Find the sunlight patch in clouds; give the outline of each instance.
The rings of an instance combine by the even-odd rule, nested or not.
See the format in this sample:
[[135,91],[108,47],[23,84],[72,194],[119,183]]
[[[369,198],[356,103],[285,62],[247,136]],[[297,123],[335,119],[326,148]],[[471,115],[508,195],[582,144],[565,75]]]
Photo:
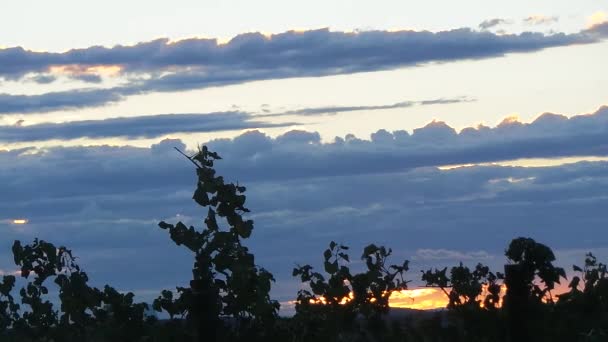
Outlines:
[[75,64],[71,64],[69,65],[54,65],[49,67],[49,72],[53,74],[66,75],[70,76],[85,75],[95,75],[113,77],[120,75],[123,69],[123,67],[119,65],[97,65],[91,66]]
[[608,157],[592,156],[577,156],[575,157],[553,158],[527,158],[512,160],[472,164],[474,163],[463,164],[443,165],[438,167],[439,170],[449,170],[453,169],[477,166],[501,166],[524,167],[550,167],[563,165],[576,163],[585,161],[586,162],[608,161]]
[[602,11],[597,11],[587,18],[587,27],[590,28],[608,21],[608,15],[606,12]]

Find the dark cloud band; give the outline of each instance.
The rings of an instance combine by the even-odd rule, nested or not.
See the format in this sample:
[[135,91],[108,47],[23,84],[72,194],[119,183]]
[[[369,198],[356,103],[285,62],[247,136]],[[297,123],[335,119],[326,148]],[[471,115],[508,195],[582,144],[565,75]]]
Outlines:
[[129,139],[140,138],[152,138],[174,133],[189,133],[216,132],[246,129],[294,126],[298,123],[272,123],[257,121],[251,114],[240,112],[218,112],[220,113],[196,114],[165,114],[145,116],[112,118],[101,120],[74,121],[63,123],[45,123],[26,126],[21,125],[7,126],[0,126],[0,142],[13,142],[42,141],[55,139],[64,140],[69,140],[81,138],[106,138],[121,137]]
[[0,75],[6,77],[23,75],[27,73],[47,71],[51,66],[121,66],[124,72],[155,72],[172,67],[202,67],[214,71],[243,70],[250,71],[271,70],[309,74],[333,74],[382,69],[431,61],[467,58],[479,58],[511,52],[532,51],[548,47],[594,42],[594,40],[582,32],[577,34],[565,34],[561,33],[549,35],[528,32],[520,34],[500,35],[463,28],[433,33],[426,31],[393,31],[335,32],[324,29],[299,32],[292,31],[266,36],[259,33],[240,34],[224,45],[213,39],[187,39],[175,42],[163,39],[126,46],[119,45],[111,48],[96,46],[59,53],[29,51],[19,47],[0,50]]
[[[326,114],[333,115],[340,113],[369,110],[383,110],[429,105],[450,104],[475,100],[467,97],[458,97],[454,98],[443,98],[419,101],[405,101],[387,105],[313,107],[278,113],[254,115],[250,113],[232,111],[228,112],[183,114],[165,114],[141,116],[125,118],[114,118],[99,120],[89,120],[58,123],[45,123],[30,125],[22,125],[26,120],[20,120],[14,125],[0,126],[0,142],[23,142],[52,140],[50,139],[67,140],[82,138],[105,138],[120,137],[129,139],[144,138],[152,138],[174,133],[197,133],[259,128],[294,126],[299,124],[295,122],[279,123],[270,123],[261,120],[275,117],[288,116],[317,116]],[[72,98],[68,96],[62,101],[53,102],[59,106],[77,106],[82,99],[88,98],[88,93],[81,93],[82,97],[76,96]],[[30,99],[27,103],[35,106],[35,101]],[[110,91],[107,96],[114,96]]]
[[[48,73],[52,67],[64,66],[69,70],[81,71],[91,67],[93,74],[72,75],[72,77],[92,82],[100,81],[93,72],[104,66],[119,67],[122,75],[132,80],[127,85],[111,89],[83,90],[76,91],[77,102],[60,105],[54,104],[73,92],[46,94],[33,98],[4,94],[0,106],[0,113],[20,113],[97,106],[121,100],[125,96],[153,92],[176,91],[235,84],[251,81],[297,77],[323,76],[392,69],[431,62],[488,58],[515,52],[531,52],[551,47],[593,43],[607,36],[602,25],[573,34],[548,34],[529,32],[499,35],[488,31],[477,31],[465,28],[439,32],[417,31],[399,31],[333,32],[326,29],[297,32],[292,31],[268,36],[257,33],[242,34],[223,45],[212,39],[188,39],[174,42],[164,39],[141,43],[131,46],[117,46],[110,48],[96,46],[59,53],[28,51],[21,47],[0,49],[0,78],[19,79],[29,74]],[[30,103],[36,101],[40,104],[38,109]],[[53,81],[50,76],[43,81]]]

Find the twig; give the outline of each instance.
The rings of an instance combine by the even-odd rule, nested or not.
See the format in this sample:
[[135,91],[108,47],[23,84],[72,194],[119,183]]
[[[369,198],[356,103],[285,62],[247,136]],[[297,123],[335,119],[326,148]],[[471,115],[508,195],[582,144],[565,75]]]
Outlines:
[[200,164],[199,166],[194,160],[179,149],[176,147],[173,148],[185,157],[190,161],[198,168],[200,168]]

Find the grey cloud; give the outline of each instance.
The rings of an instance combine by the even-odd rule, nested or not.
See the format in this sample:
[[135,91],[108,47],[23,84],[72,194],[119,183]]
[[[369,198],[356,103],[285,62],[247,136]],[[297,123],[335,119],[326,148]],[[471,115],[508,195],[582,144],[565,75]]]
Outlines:
[[232,130],[275,127],[294,126],[298,123],[272,123],[257,121],[254,116],[247,113],[233,111],[202,114],[165,114],[131,117],[122,117],[99,120],[73,121],[62,123],[44,123],[25,126],[24,125],[0,126],[0,141],[9,142],[41,141],[54,139],[67,140],[81,138],[105,138],[114,137],[137,138],[152,138],[174,133],[203,132],[216,132]]
[[[211,146],[220,151],[241,156],[238,162],[230,166],[236,174],[246,174],[253,179],[272,172],[277,177],[291,177],[330,176],[390,172],[419,167],[488,162],[526,158],[553,158],[575,156],[608,156],[608,107],[603,107],[591,115],[583,115],[570,118],[554,114],[543,114],[533,122],[528,124],[506,121],[494,128],[483,127],[465,129],[458,133],[443,122],[433,122],[424,127],[414,130],[412,134],[404,131],[389,132],[382,130],[372,135],[372,141],[362,140],[350,135],[340,138],[329,144],[321,144],[316,137],[306,137],[305,133],[289,134],[273,139],[258,132],[250,132],[247,136],[248,141],[254,141],[259,148],[242,150],[243,143],[238,139],[221,139],[208,142]],[[267,170],[264,165],[274,165],[275,171]]]
[[[467,163],[525,156],[606,155],[608,110],[604,107],[592,115],[569,118],[553,114],[545,114],[531,124],[518,124],[508,121],[494,128],[472,129],[457,133],[444,124],[436,123],[412,133],[379,131],[371,142],[351,136],[323,145],[317,132],[293,131],[274,139],[253,130],[233,139],[214,140],[208,144],[225,158],[216,164],[218,172],[231,181],[239,181],[248,187],[248,206],[257,225],[248,246],[256,255],[256,261],[273,272],[281,286],[279,300],[292,300],[299,286],[289,275],[294,263],[317,263],[327,242],[333,240],[350,245],[354,251],[371,242],[392,247],[396,258],[408,258],[421,254],[428,257],[413,259],[410,280],[418,277],[416,269],[434,266],[447,266],[458,261],[475,262],[476,251],[485,251],[492,267],[499,270],[503,261],[499,257],[509,240],[517,236],[530,236],[557,249],[605,249],[608,245],[608,234],[603,233],[608,220],[604,212],[608,202],[608,162],[590,162],[535,168],[491,166],[466,167],[443,171],[431,166],[452,163]],[[0,224],[4,238],[0,240],[0,269],[10,270],[10,242],[15,239],[28,240],[39,237],[72,247],[94,282],[110,282],[122,289],[159,289],[187,283],[191,273],[192,256],[172,243],[154,223],[161,220],[180,220],[198,227],[205,212],[190,200],[196,179],[191,164],[171,148],[184,146],[180,140],[163,140],[150,148],[108,146],[36,148],[0,151]],[[29,225],[17,227],[6,223],[17,216],[29,219]],[[127,258],[130,262],[113,262]],[[163,269],[163,277],[156,276]]]
[[101,76],[94,74],[77,74],[79,75],[74,75],[70,77],[73,79],[78,80],[83,82],[92,83],[99,83],[103,82]]
[[281,113],[275,113],[269,114],[266,116],[287,116],[291,115],[304,116],[315,116],[324,114],[333,115],[344,112],[362,111],[369,110],[381,110],[405,108],[421,105],[450,104],[465,102],[472,102],[476,100],[466,97],[460,97],[456,98],[442,98],[433,100],[415,101],[406,101],[385,105],[374,105],[352,106],[335,106],[319,107],[305,108],[296,110],[292,110]]
[[529,25],[545,25],[555,23],[559,21],[559,17],[555,16],[535,15],[531,16],[530,16],[523,19],[523,23]]
[[401,102],[388,105],[381,105],[359,106],[333,106],[325,107],[307,108],[296,110],[288,111],[283,113],[269,114],[275,116],[280,115],[291,115],[314,116],[324,114],[330,114],[328,115],[336,114],[342,112],[360,111],[367,110],[381,110],[388,109],[405,108],[414,106],[416,102],[405,101],[407,102]]
[[592,26],[585,31],[588,35],[590,35],[603,38],[608,37],[608,21],[604,21],[606,22],[596,24]]
[[133,91],[114,88],[116,89],[82,89],[67,91],[52,92],[39,95],[24,95],[0,94],[0,113],[7,114],[13,114],[18,113],[22,114],[37,113],[41,113],[60,110],[67,110],[88,107],[101,106],[120,101],[127,95],[133,94]]
[[509,22],[508,20],[500,18],[495,18],[493,19],[485,20],[478,25],[479,28],[485,30],[501,25],[508,24]]
[[[107,137],[146,138],[161,136],[165,134],[183,132],[204,132],[240,129],[290,126],[298,123],[288,123],[272,124],[258,120],[280,116],[310,116],[367,110],[380,110],[410,107],[416,105],[423,105],[446,104],[475,101],[466,97],[457,97],[418,101],[406,101],[390,105],[313,107],[279,113],[254,115],[250,113],[233,111],[221,113],[193,114],[169,114],[142,116],[127,118],[116,118],[101,120],[74,121],[61,123],[45,123],[23,126],[24,120],[19,120],[20,124],[9,126],[0,126],[0,142],[15,142],[40,141],[54,139],[101,138]],[[16,112],[26,111],[35,108],[42,108],[38,99],[39,95],[32,95],[6,101],[4,105],[7,109]],[[70,106],[79,106],[81,102],[90,98],[90,94],[83,93],[70,99],[67,93],[56,94],[56,99],[46,104],[48,110]]]
[[[217,163],[218,171],[232,181],[240,181],[248,187],[248,204],[257,226],[248,245],[256,255],[256,262],[270,269],[284,288],[279,299],[293,299],[298,288],[289,275],[294,263],[316,263],[328,241],[335,240],[352,246],[355,251],[370,242],[392,246],[396,258],[418,256],[412,263],[411,280],[418,277],[416,270],[432,265],[447,266],[460,260],[467,262],[483,261],[501,268],[500,255],[511,238],[521,235],[530,236],[555,248],[575,248],[584,251],[608,246],[608,235],[602,233],[608,220],[602,213],[608,202],[608,162],[597,162],[538,168],[479,166],[442,171],[429,167],[395,171],[389,167],[366,173],[326,172],[324,176],[314,172],[297,178],[277,175],[277,171],[290,172],[282,166],[295,160],[301,164],[323,162],[310,158],[310,149],[322,149],[316,134],[304,132],[293,132],[278,141],[251,133],[241,136],[238,149],[218,149],[224,159]],[[0,152],[0,183],[3,196],[0,202],[0,224],[5,238],[0,241],[0,253],[8,253],[12,239],[26,240],[39,237],[72,247],[94,282],[110,282],[121,288],[165,288],[187,283],[191,268],[192,256],[172,243],[154,223],[160,220],[181,220],[199,227],[203,211],[190,200],[195,179],[193,167],[171,147],[184,145],[179,140],[166,140],[150,148],[98,146]],[[247,147],[253,155],[264,156],[279,143],[290,147],[295,159],[276,154],[272,161],[248,170],[234,167],[251,157],[241,151]],[[6,218],[27,217],[31,224],[16,229],[3,223]],[[367,154],[358,154],[358,166],[383,160],[370,160]],[[1,254],[0,270],[10,269],[10,257]],[[344,161],[347,157],[337,152],[333,157]],[[159,268],[163,270],[163,277],[157,277]],[[377,153],[384,153],[380,146],[376,146]],[[114,262],[126,258],[131,262]],[[142,266],[133,270],[132,263]]]
[[110,48],[96,46],[83,49],[75,49],[63,53],[33,52],[19,47],[0,50],[0,75],[10,75],[47,70],[50,65],[83,66],[120,65],[128,72],[154,72],[170,67],[190,67],[201,66],[213,73],[219,71],[233,71],[232,78],[240,78],[237,73],[273,70],[278,73],[289,72],[320,75],[382,69],[431,61],[467,58],[478,58],[518,51],[532,51],[548,47],[594,42],[583,34],[556,34],[550,35],[528,32],[517,35],[500,36],[487,32],[479,32],[464,28],[434,33],[426,31],[367,31],[354,33],[334,32],[324,29],[299,32],[292,31],[266,36],[259,33],[249,33],[238,35],[226,44],[220,44],[214,39],[189,39],[173,42],[163,39],[140,43],[132,46],[117,46]]
[[[131,46],[117,46],[110,48],[96,46],[59,53],[29,51],[19,47],[0,50],[0,77],[17,79],[29,73],[47,73],[51,65],[63,65],[78,70],[91,66],[120,65],[123,73],[133,79],[129,86],[102,91],[114,94],[107,102],[116,101],[117,97],[150,92],[184,90],[227,85],[259,80],[335,75],[369,71],[385,70],[433,62],[488,58],[515,52],[531,52],[551,47],[598,42],[603,36],[587,30],[574,34],[548,34],[529,32],[499,35],[486,31],[479,31],[463,28],[433,33],[426,31],[368,31],[355,33],[333,32],[326,29],[297,32],[291,31],[267,37],[259,33],[242,34],[223,45],[212,39],[190,39],[174,42],[164,39],[141,43]],[[100,101],[91,101],[90,105],[100,105]],[[94,76],[85,76],[91,81]]]
[[[138,86],[126,86],[96,89],[90,88],[54,92],[37,95],[22,95],[0,94],[0,114],[28,114],[102,106],[123,100],[126,96],[143,94],[151,90],[162,91],[185,90],[199,87],[195,84],[198,77],[192,74],[182,76],[165,83],[167,76],[155,81],[149,81],[146,85],[140,82]],[[388,105],[362,106],[341,106],[308,108],[281,113],[267,114],[267,116],[288,115],[315,115],[364,110],[405,108],[416,105],[446,104],[476,101],[467,97],[458,97],[456,98],[443,98],[419,101],[406,101]],[[84,80],[92,83],[96,82],[97,75],[84,74],[74,78],[85,78]],[[212,84],[218,85],[224,84],[229,81],[223,80]],[[194,77],[194,81],[187,80]]]
[[413,257],[414,260],[450,260],[452,261],[457,260],[462,261],[469,260],[473,260],[478,262],[482,262],[493,257],[485,251],[468,251],[464,252],[444,249],[418,249]]
[[38,74],[40,75],[36,75],[30,79],[32,81],[39,84],[49,84],[55,82],[57,78],[55,76],[51,75],[43,74]]
[[[317,132],[291,131],[275,138],[256,131],[247,132],[233,139],[218,139],[206,143],[213,149],[221,153],[225,158],[219,166],[228,178],[236,178],[246,181],[295,181],[300,179],[340,177],[398,172],[419,168],[453,164],[465,164],[533,157],[549,158],[571,156],[607,155],[608,106],[593,115],[576,116],[569,119],[561,116],[545,114],[531,124],[505,125],[472,134],[465,130],[459,134],[445,124],[433,123],[412,133],[379,131],[371,142],[350,136],[325,145]],[[165,165],[152,166],[142,161],[166,158],[172,161],[184,161],[172,150],[172,146],[183,148],[183,143],[171,139],[149,149],[111,146],[37,149],[24,149],[0,152],[1,174],[6,175],[2,193],[19,200],[37,197],[35,193],[46,192],[85,195],[88,190],[109,181],[115,182],[119,179],[128,190],[141,191],[146,189],[145,182],[136,175],[141,169],[129,168],[142,162],[142,167],[155,169],[146,171],[151,174],[166,172]],[[229,121],[248,120],[249,116],[237,112],[211,114],[202,126],[224,125]],[[162,130],[173,117],[167,116],[145,118],[140,124],[147,125],[149,131]],[[46,180],[49,186],[41,188],[27,181],[28,174],[14,173],[14,170],[40,170],[35,176]],[[92,182],[87,188],[70,187],[71,181],[79,180]],[[169,187],[173,183],[163,175],[158,179]],[[204,120],[200,114],[192,118],[191,122]],[[550,173],[545,173],[545,179],[555,182]],[[127,126],[120,120],[108,124]],[[111,191],[112,187],[101,186],[100,191]],[[505,182],[494,182],[499,188]],[[128,169],[131,173],[117,176]],[[526,179],[520,175],[515,179]]]

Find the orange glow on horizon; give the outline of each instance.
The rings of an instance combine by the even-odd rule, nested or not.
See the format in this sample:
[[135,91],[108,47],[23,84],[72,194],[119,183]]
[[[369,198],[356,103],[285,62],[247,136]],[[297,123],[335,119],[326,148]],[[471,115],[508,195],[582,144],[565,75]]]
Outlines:
[[448,298],[439,288],[419,288],[417,289],[398,291],[393,292],[389,298],[389,306],[396,308],[405,308],[421,310],[428,310],[432,309],[445,308],[448,303]]
[[[419,288],[400,291],[394,291],[389,298],[389,306],[392,308],[402,308],[418,310],[430,310],[447,308],[449,301],[447,296],[440,288],[430,287],[423,287]],[[555,301],[558,295],[569,291],[566,281],[561,284],[557,284],[556,288],[552,292],[552,296]],[[500,300],[497,306],[502,307],[502,301],[506,293],[506,285],[501,285]],[[310,300],[310,304],[327,304],[326,300],[323,296],[316,300]],[[343,299],[339,304],[343,305],[353,299],[352,291],[348,297]],[[481,301],[481,307],[483,307],[483,299],[487,294],[486,288],[477,299]],[[288,304],[295,305],[297,301],[289,301]],[[448,294],[452,290],[448,288],[446,290]],[[549,298],[542,300],[547,302]]]
[[[398,291],[393,292],[389,298],[389,306],[396,308],[408,308],[412,309],[425,310],[443,308],[447,307],[448,301],[447,297],[439,288],[418,288],[418,289]],[[327,300],[323,297],[321,297],[316,300],[310,300],[310,304],[327,304]],[[343,299],[339,304],[344,305],[354,298],[352,291],[348,297]],[[370,301],[374,302],[375,298]]]

